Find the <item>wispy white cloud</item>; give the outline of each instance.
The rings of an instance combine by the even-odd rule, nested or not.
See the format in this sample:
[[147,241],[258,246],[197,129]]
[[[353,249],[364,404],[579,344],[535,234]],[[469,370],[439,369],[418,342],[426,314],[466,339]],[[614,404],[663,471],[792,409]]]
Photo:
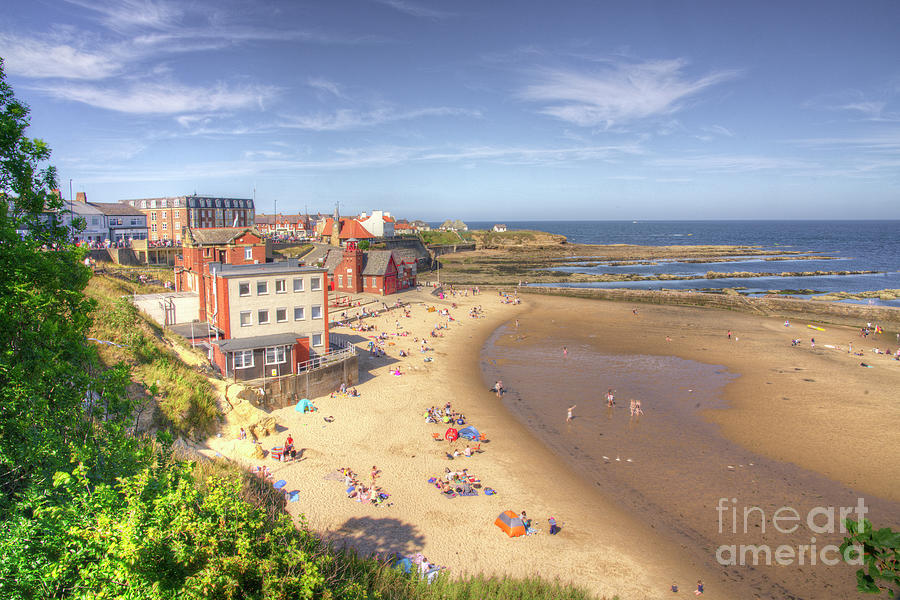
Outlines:
[[481,114],[477,111],[448,107],[432,107],[405,111],[399,111],[388,108],[381,108],[365,111],[350,109],[341,109],[331,113],[319,113],[310,115],[284,116],[280,123],[282,127],[315,131],[335,131],[368,128],[391,122],[410,120],[426,117],[435,117],[446,116],[480,118]]
[[806,160],[787,157],[786,158],[756,155],[695,155],[652,159],[649,163],[653,166],[667,168],[687,169],[697,171],[724,173],[752,172],[766,170],[807,170],[821,167],[820,163]]
[[277,93],[277,89],[271,86],[250,85],[230,86],[222,82],[206,87],[186,85],[174,82],[138,82],[125,87],[119,87],[72,83],[67,82],[59,85],[35,87],[40,91],[51,96],[121,113],[156,115],[176,115],[231,110],[256,106],[260,107]]
[[183,18],[184,12],[182,6],[177,3],[158,0],[65,0],[71,4],[90,10],[98,14],[105,25],[111,30],[121,32],[127,32],[137,28],[145,28],[164,29],[174,26]]
[[487,146],[439,148],[424,146],[375,145],[371,146],[338,148],[314,160],[269,150],[254,150],[244,152],[239,160],[211,161],[166,166],[146,167],[141,165],[100,163],[77,165],[83,181],[95,183],[111,183],[229,178],[244,176],[315,171],[347,170],[376,167],[386,167],[428,162],[439,163],[453,163],[465,168],[471,168],[481,163],[558,167],[564,167],[579,161],[608,161],[623,155],[641,153],[640,148],[630,145],[610,146],[545,148],[518,146]]
[[348,99],[347,95],[341,90],[339,85],[336,83],[327,79],[319,77],[320,78],[311,78],[307,80],[307,84],[314,89],[328,93],[339,99]]
[[700,77],[690,77],[684,73],[687,62],[681,59],[638,62],[610,59],[599,63],[590,73],[567,69],[541,68],[535,74],[535,82],[525,87],[519,94],[521,99],[545,105],[539,110],[544,114],[584,127],[610,127],[653,117],[669,115],[682,109],[688,99],[713,86],[736,77],[739,71],[716,71]]
[[807,147],[839,149],[853,148],[859,150],[874,152],[882,152],[893,153],[900,152],[900,130],[892,130],[868,135],[823,137],[815,138],[800,138],[784,140],[787,143]]
[[415,17],[435,19],[441,19],[454,16],[452,13],[424,6],[422,4],[411,2],[407,0],[375,0],[377,3],[388,6],[396,10]]
[[[900,122],[900,113],[888,110],[889,102],[883,99],[873,99],[870,95],[858,90],[846,90],[838,92],[824,94],[811,99],[802,104],[804,108],[848,113],[857,119],[880,122]],[[892,92],[877,95],[886,96],[892,96]]]
[[9,73],[34,78],[58,78],[94,80],[107,78],[121,72],[124,65],[122,60],[108,48],[103,51],[91,50],[64,43],[48,38],[42,39],[32,38],[6,33],[0,33],[0,54],[4,59],[5,68]]

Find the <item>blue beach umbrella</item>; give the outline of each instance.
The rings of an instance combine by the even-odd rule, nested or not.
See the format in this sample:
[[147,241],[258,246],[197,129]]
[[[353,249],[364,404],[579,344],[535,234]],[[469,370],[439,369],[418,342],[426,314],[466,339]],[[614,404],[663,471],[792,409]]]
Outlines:
[[280,480],[276,482],[273,484],[274,489],[281,489],[285,487],[287,483],[286,480]]

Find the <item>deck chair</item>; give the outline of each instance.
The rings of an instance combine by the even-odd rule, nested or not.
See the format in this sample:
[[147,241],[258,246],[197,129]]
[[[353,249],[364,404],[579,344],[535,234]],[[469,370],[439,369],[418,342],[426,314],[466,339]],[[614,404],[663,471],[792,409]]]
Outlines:
[[482,442],[486,442],[487,440],[486,435],[483,433],[481,433],[479,437],[479,441]]
[[433,439],[435,441],[440,441],[443,439],[441,435],[438,433],[432,433]]

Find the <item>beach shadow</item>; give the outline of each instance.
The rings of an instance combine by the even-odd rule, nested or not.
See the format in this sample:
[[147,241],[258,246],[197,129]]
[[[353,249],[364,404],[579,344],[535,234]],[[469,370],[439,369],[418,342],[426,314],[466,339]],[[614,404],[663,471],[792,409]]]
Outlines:
[[[372,370],[385,366],[391,366],[400,362],[398,359],[388,356],[376,358],[371,356],[367,351],[360,351],[358,364],[359,370],[358,383],[361,384],[375,377]],[[402,367],[400,372],[404,372]],[[385,376],[391,376],[389,373]]]
[[347,520],[337,529],[331,532],[329,536],[337,547],[343,546],[351,548],[361,555],[373,555],[385,556],[391,553],[407,554],[419,551],[423,545],[425,540],[414,525],[392,518],[356,517]]

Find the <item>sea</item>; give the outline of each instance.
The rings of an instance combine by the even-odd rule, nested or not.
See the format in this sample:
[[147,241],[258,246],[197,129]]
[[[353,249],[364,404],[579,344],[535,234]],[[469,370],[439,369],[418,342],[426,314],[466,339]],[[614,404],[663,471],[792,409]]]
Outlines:
[[[770,220],[682,221],[509,221],[505,222],[509,230],[537,230],[566,236],[570,243],[589,244],[680,245],[745,245],[773,251],[786,251],[832,257],[837,260],[792,260],[766,261],[761,257],[737,257],[732,262],[684,263],[676,261],[659,261],[655,264],[617,266],[606,264],[573,266],[557,269],[585,273],[632,273],[640,275],[705,275],[708,271],[719,272],[745,271],[774,273],[808,271],[877,271],[877,274],[800,277],[770,277],[618,282],[565,283],[572,287],[588,287],[689,290],[735,288],[748,295],[766,294],[774,290],[807,290],[811,293],[793,295],[811,297],[830,292],[861,292],[900,288],[900,220],[836,221],[774,221]],[[900,300],[868,298],[849,302],[900,306]],[[491,229],[496,222],[468,222],[469,229]]]

